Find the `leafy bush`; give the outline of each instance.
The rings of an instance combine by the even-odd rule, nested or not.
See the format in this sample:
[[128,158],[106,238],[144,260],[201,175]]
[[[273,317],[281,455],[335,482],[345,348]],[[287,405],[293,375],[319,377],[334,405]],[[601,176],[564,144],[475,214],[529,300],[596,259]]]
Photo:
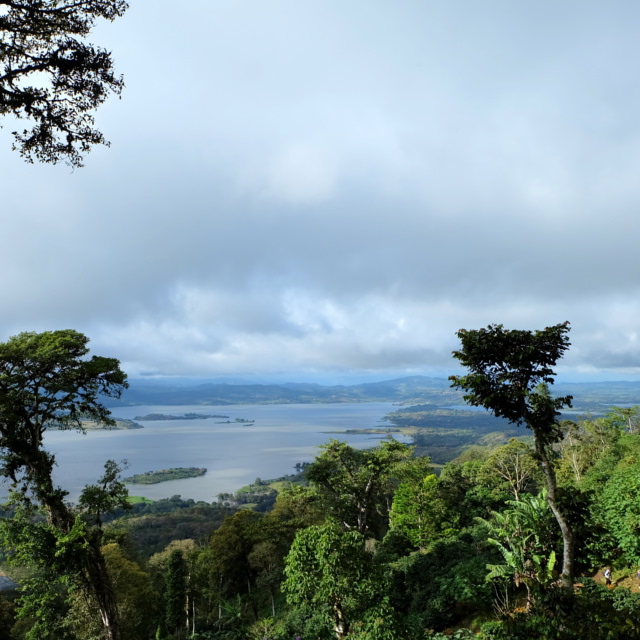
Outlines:
[[469,534],[458,538],[444,540],[437,543],[429,553],[416,552],[393,563],[391,579],[392,583],[391,601],[396,610],[414,619],[420,627],[440,631],[459,622],[469,615],[491,608],[492,596],[491,586],[485,581],[487,563],[495,560],[493,549],[480,550]]

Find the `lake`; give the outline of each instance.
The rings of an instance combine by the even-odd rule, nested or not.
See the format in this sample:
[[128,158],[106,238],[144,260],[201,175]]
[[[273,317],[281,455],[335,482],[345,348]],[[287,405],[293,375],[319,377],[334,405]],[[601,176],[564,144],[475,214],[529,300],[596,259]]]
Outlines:
[[[124,476],[174,467],[203,467],[209,470],[204,476],[149,485],[128,485],[130,494],[156,499],[178,495],[208,502],[215,501],[219,493],[233,492],[258,478],[269,479],[293,473],[296,462],[311,462],[318,453],[318,446],[332,439],[344,441],[355,447],[364,448],[376,445],[383,436],[368,434],[344,434],[343,430],[387,426],[381,420],[395,408],[392,403],[372,403],[342,404],[196,406],[146,406],[120,407],[113,410],[114,418],[133,418],[153,413],[180,416],[190,413],[228,416],[231,424],[221,424],[222,418],[139,421],[145,429],[89,431],[85,434],[69,431],[50,431],[45,434],[45,447],[55,454],[58,463],[54,475],[55,481],[70,493],[70,500],[76,500],[85,484],[96,482],[102,474],[104,462],[109,459],[129,462]],[[234,421],[237,419],[255,421],[249,424]],[[397,439],[407,442],[406,438],[396,435]]]

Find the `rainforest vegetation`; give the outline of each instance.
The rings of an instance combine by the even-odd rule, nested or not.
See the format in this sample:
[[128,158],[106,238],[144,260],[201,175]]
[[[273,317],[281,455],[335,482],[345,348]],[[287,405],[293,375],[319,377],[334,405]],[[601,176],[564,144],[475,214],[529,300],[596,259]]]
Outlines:
[[[216,505],[177,498],[135,505],[106,520],[102,550],[115,581],[123,638],[276,638],[428,638],[455,631],[457,638],[571,638],[640,637],[640,592],[636,572],[640,563],[640,417],[636,409],[615,409],[602,418],[564,421],[554,459],[560,494],[576,525],[576,588],[570,599],[558,586],[562,540],[544,496],[544,483],[527,436],[493,448],[477,445],[434,474],[428,457],[414,457],[411,447],[389,440],[376,449],[359,451],[337,441],[327,444],[316,460],[293,482],[281,480],[275,489],[265,481],[238,495],[224,494]],[[85,639],[101,637],[95,613],[69,585],[59,584],[53,606],[58,626],[54,638]],[[18,594],[7,593],[1,601],[0,637],[15,640],[38,636],[29,634],[37,623],[37,612],[27,611],[16,617],[23,604]],[[272,496],[270,509],[260,512],[244,507],[242,494]],[[39,571],[31,565],[6,567],[19,584],[27,584]],[[608,566],[613,569],[613,586],[606,588],[601,571]]]
[[[16,378],[24,351],[41,355],[42,372],[55,360],[55,370],[77,381],[83,374],[90,391],[76,398],[101,418],[91,381],[114,394],[125,382],[114,360],[85,360],[85,337],[74,332],[23,334],[0,346],[0,362],[11,362],[0,373],[4,470],[16,488],[1,515],[3,568],[21,587],[0,597],[0,637],[10,640],[181,640],[246,639],[293,640],[422,640],[447,637],[489,640],[548,638],[640,638],[640,410],[636,407],[611,407],[604,415],[567,418],[560,411],[572,398],[552,395],[553,366],[568,345],[566,324],[535,332],[512,332],[498,326],[460,334],[462,347],[455,355],[469,372],[450,381],[465,392],[468,402],[486,407],[518,426],[515,433],[462,445],[456,458],[436,466],[424,451],[390,438],[374,449],[359,450],[335,439],[325,444],[312,464],[299,465],[297,476],[256,482],[235,494],[221,494],[215,504],[173,498],[155,502],[129,500],[116,464],[107,462],[102,480],[86,489],[77,505],[67,505],[62,491],[44,481],[53,461],[36,436],[26,450],[10,439],[12,429],[43,424],[14,410],[20,402],[41,412],[43,405],[29,404],[33,374]],[[52,417],[76,427],[70,404],[63,415],[58,385],[52,387]]]

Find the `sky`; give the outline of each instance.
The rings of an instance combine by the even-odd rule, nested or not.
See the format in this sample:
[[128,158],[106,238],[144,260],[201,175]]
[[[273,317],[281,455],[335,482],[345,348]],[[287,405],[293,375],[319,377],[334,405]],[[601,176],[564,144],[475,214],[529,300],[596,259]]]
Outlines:
[[0,340],[20,332],[74,328],[90,336],[93,353],[119,358],[130,376],[282,376],[291,380],[448,374],[455,366],[456,331],[499,323],[508,328],[537,329],[569,320],[571,348],[557,368],[562,376],[577,379],[640,379],[640,3],[631,1],[549,0],[194,0],[178,4],[164,0],[133,0],[125,17],[98,25],[88,40],[110,50],[126,85],[121,99],[111,98],[96,113],[97,126],[112,143],[85,156],[85,168],[27,164],[11,148],[10,124],[0,130],[1,221]]

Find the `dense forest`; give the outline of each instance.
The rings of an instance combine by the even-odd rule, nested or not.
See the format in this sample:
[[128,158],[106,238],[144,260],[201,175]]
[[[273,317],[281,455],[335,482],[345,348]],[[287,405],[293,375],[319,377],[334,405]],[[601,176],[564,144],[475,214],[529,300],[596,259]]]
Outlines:
[[[102,550],[114,582],[124,639],[162,638],[316,639],[327,638],[430,638],[445,634],[460,638],[581,638],[640,637],[640,587],[636,574],[640,561],[640,417],[638,409],[615,409],[602,418],[561,422],[563,437],[554,452],[561,501],[569,508],[576,532],[576,589],[570,600],[557,587],[562,541],[544,496],[542,479],[528,434],[496,447],[474,445],[435,474],[428,457],[415,457],[411,447],[389,439],[376,449],[357,450],[335,440],[326,445],[315,461],[294,478],[282,479],[275,485],[261,481],[237,495],[222,495],[217,505],[177,499],[138,504],[106,518]],[[94,608],[60,576],[54,600],[47,603],[56,625],[49,638],[85,640],[103,637]],[[22,603],[20,592],[5,592],[1,600],[0,637],[12,640],[28,638],[40,611]],[[18,561],[7,573],[20,584],[33,586],[36,575],[7,549],[4,561]],[[611,586],[604,585],[603,568],[612,568]]]
[[[0,345],[0,469],[10,485],[10,498],[0,514],[1,562],[8,579],[0,582],[0,638],[8,640],[332,640],[422,640],[447,637],[485,640],[599,638],[640,638],[640,407],[611,407],[605,414],[569,417],[561,412],[573,398],[551,394],[552,367],[568,346],[566,323],[540,331],[506,331],[499,325],[476,331],[460,331],[461,349],[454,353],[469,373],[449,380],[469,404],[488,408],[507,428],[493,433],[489,421],[472,436],[449,415],[431,411],[427,402],[399,410],[389,417],[395,427],[424,433],[413,446],[396,441],[391,434],[378,447],[361,450],[334,439],[323,446],[313,463],[296,465],[297,475],[256,483],[233,494],[220,494],[214,504],[175,497],[157,502],[129,497],[117,463],[107,460],[101,480],[85,488],[76,504],[70,504],[50,476],[56,459],[42,445],[46,428],[82,428],[86,418],[115,427],[99,395],[119,396],[127,381],[116,359],[87,357],[87,337],[72,330],[21,334]],[[438,441],[441,460],[435,465],[428,452]]]

